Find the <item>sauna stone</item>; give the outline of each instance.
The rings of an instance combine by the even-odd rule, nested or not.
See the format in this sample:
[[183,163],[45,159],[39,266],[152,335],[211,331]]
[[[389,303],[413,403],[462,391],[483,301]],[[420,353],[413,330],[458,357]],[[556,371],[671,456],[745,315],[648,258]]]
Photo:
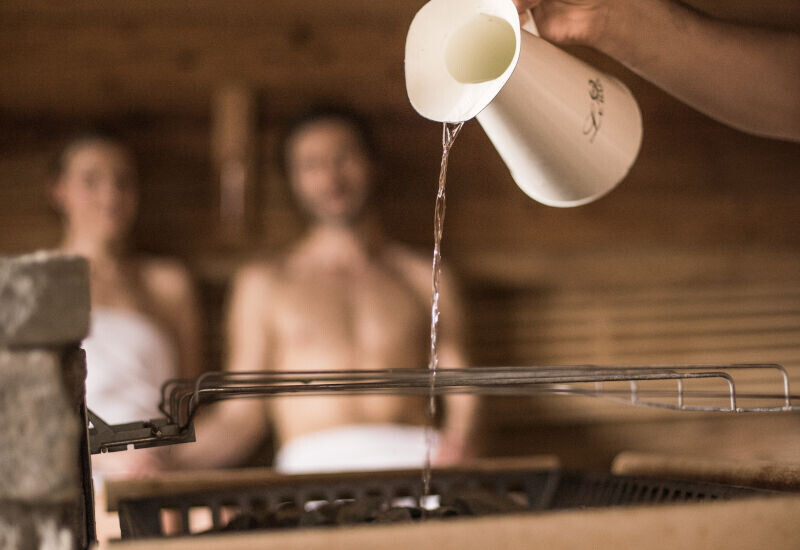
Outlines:
[[67,394],[67,387],[78,379],[63,372],[62,352],[40,351],[11,351],[0,348],[0,417],[4,425],[0,433],[0,547],[4,550],[72,550],[77,548],[83,522],[80,512],[80,494],[78,454],[77,444],[80,440],[80,425],[74,401]]
[[89,478],[79,457],[88,452],[83,414],[84,384],[86,374],[85,355],[78,345],[88,332],[90,300],[88,264],[80,257],[44,252],[13,258],[0,258],[0,440],[0,550],[70,550],[87,547],[90,539],[83,489]]
[[0,347],[13,347],[54,346],[78,343],[88,334],[90,302],[88,263],[78,256],[49,252],[39,252],[15,257],[0,257]]
[[31,502],[43,502],[64,501],[76,498],[78,491],[78,461],[79,421],[65,389],[60,353],[45,351],[12,351],[0,349],[0,415],[3,425],[0,435],[0,498]]

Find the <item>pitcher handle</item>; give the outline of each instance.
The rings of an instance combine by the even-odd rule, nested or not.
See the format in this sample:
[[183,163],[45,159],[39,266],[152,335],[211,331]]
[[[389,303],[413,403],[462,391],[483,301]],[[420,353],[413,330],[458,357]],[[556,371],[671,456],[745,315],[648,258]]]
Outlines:
[[529,8],[521,17],[521,28],[534,35],[538,37],[540,35],[532,14],[532,12]]

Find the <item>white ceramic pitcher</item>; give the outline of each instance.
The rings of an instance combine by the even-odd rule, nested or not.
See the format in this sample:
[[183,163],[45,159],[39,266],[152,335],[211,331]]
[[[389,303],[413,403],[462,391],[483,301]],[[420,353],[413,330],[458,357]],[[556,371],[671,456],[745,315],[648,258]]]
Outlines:
[[566,207],[586,204],[609,192],[625,177],[638,154],[642,133],[641,115],[635,99],[624,84],[538,37],[532,17],[524,26],[525,32],[520,32],[519,16],[512,0],[431,0],[417,13],[409,29],[406,43],[405,66],[407,92],[412,105],[421,116],[440,122],[460,122],[476,117],[508,167],[517,185],[533,199],[551,206]]

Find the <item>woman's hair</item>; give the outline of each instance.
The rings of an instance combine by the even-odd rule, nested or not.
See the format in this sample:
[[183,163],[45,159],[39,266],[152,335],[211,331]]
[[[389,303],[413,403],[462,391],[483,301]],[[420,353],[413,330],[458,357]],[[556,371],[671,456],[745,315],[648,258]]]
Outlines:
[[117,146],[128,151],[129,147],[118,133],[108,128],[100,126],[90,126],[73,132],[65,139],[60,144],[56,152],[52,157],[48,167],[48,176],[53,180],[58,179],[64,172],[67,166],[70,155],[83,146],[91,144],[105,144]]

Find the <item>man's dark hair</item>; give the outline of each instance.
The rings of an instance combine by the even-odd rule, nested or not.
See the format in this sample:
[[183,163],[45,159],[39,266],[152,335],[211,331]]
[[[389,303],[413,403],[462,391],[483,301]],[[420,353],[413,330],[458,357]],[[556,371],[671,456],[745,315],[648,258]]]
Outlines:
[[353,109],[344,105],[323,104],[316,105],[305,111],[291,121],[286,130],[281,141],[279,164],[284,176],[288,175],[287,156],[289,147],[293,138],[302,130],[314,124],[329,121],[341,122],[350,127],[355,133],[368,156],[373,157],[376,153],[376,149],[372,130],[370,125],[362,115]]

